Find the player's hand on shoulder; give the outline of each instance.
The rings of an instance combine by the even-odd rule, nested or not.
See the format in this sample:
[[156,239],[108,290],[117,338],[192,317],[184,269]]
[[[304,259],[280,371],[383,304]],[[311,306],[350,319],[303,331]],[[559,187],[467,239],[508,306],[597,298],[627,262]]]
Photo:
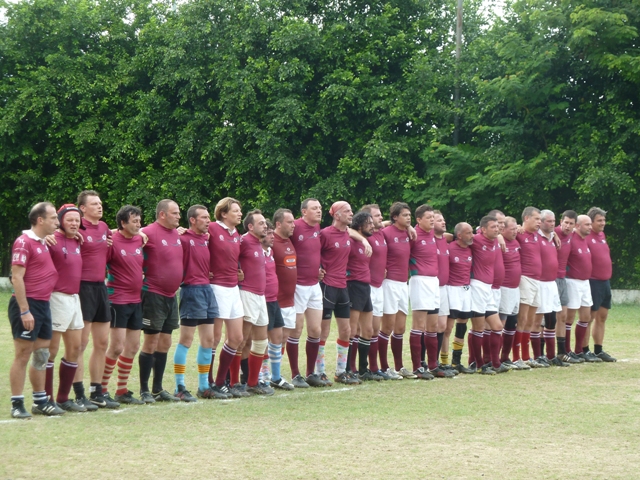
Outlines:
[[51,235],[47,235],[45,238],[45,243],[49,246],[57,245],[57,240],[56,240],[54,235],[52,233]]
[[184,227],[180,226],[176,228],[179,235],[182,235],[188,230]]

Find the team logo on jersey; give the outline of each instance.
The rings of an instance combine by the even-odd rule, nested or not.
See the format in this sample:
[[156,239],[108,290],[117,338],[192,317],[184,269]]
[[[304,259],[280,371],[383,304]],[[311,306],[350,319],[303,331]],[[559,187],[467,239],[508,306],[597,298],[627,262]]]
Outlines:
[[107,234],[103,234],[102,236],[102,240],[105,241],[106,241],[107,236],[105,235]]
[[136,249],[135,252],[138,256],[139,255],[141,254],[141,250],[140,249]]
[[422,245],[426,245],[426,241],[424,240],[422,240],[421,243]]
[[468,256],[467,259],[468,262],[471,262],[472,261],[472,257],[470,256]]
[[482,248],[483,251],[486,251],[487,250],[486,245],[483,245]]
[[339,243],[338,242],[334,242],[336,243],[334,244],[336,248],[339,248]]
[[237,243],[238,242],[238,238],[236,237],[234,237],[234,242]]
[[164,239],[163,238],[161,242],[163,246],[168,246],[168,244],[166,240]]
[[224,239],[223,235],[219,235],[219,239],[220,241],[224,241]]
[[288,252],[290,252],[291,251],[289,247],[287,247],[286,250]]
[[454,258],[454,262],[459,262],[459,257],[455,256]]
[[16,262],[19,261],[20,257],[20,254],[14,254],[12,260],[12,261]]
[[26,243],[24,239],[23,238],[19,238],[18,241],[23,247],[24,247]]
[[358,250],[360,254],[363,254],[364,253],[363,249],[359,248]]
[[126,256],[127,255],[125,250],[123,249],[122,248],[120,252],[122,256]]
[[346,245],[346,246],[350,246],[350,240],[347,240]]
[[177,245],[181,245],[181,240],[179,239],[177,239]]
[[259,253],[256,251],[254,251],[254,255],[255,257],[259,257]]
[[26,255],[22,255],[21,257],[21,261],[22,263],[26,262],[27,258]]
[[315,239],[318,235],[318,232],[314,232],[313,236]]
[[580,248],[579,247],[578,251],[581,255],[582,253],[582,249]]
[[587,249],[587,253],[590,253],[590,249],[588,247]]
[[38,246],[37,251],[37,253],[40,254],[42,253],[41,247],[40,249]]
[[65,254],[65,256],[68,252],[67,248],[65,247],[63,247],[62,250],[63,254]]
[[304,239],[304,235],[299,235],[298,239],[300,240],[298,241],[303,241]]
[[93,242],[93,240],[91,236],[87,236],[87,241],[89,242]]
[[76,247],[76,254],[80,254],[80,248],[78,247]]
[[376,246],[379,246],[380,245],[378,241],[376,240],[375,242]]
[[399,241],[398,237],[394,237],[394,241],[395,243],[399,243]]
[[195,245],[195,243],[193,239],[192,239],[188,242],[190,242],[190,246],[194,247]]

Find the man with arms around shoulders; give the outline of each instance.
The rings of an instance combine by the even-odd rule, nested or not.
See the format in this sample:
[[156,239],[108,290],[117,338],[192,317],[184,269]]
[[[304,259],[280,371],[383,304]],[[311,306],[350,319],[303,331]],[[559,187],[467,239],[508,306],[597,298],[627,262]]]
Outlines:
[[[510,359],[511,350],[514,346],[514,338],[516,334],[517,320],[520,302],[520,292],[519,287],[521,278],[520,245],[517,240],[518,228],[517,220],[513,217],[507,216],[505,219],[505,226],[503,231],[503,235],[505,242],[505,249],[503,253],[503,259],[505,270],[505,277],[501,288],[499,312],[500,318],[503,323],[503,341],[501,355],[500,359],[501,363],[513,368],[520,369]],[[518,346],[517,354],[519,355],[520,351]],[[527,369],[531,368],[525,365]]]

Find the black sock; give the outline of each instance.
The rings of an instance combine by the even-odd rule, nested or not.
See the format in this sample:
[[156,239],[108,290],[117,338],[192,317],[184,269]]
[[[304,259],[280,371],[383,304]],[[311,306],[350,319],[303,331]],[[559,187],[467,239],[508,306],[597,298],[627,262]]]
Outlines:
[[102,387],[101,383],[90,383],[90,387],[91,395],[92,397],[102,395]]
[[440,333],[437,333],[438,349],[438,358],[439,358],[442,345],[443,344],[444,332]]
[[359,364],[358,366],[360,374],[364,374],[368,368],[368,358],[370,347],[370,339],[367,339],[360,337],[358,345]]
[[594,344],[594,352],[596,355],[600,354],[603,350],[602,345]]
[[141,392],[149,392],[149,388],[148,383],[154,364],[154,355],[149,353],[141,352],[139,355],[139,364],[140,386]]
[[153,393],[160,393],[163,389],[162,382],[167,360],[167,352],[155,352],[153,355],[154,359],[153,374]]
[[77,399],[85,397],[85,391],[84,386],[82,381],[78,381],[80,382],[74,382],[73,384],[73,388],[76,398]]
[[241,372],[240,381],[242,384],[246,384],[248,380],[249,372],[249,359],[247,358],[242,358],[240,364],[241,368]]
[[557,345],[558,355],[564,355],[566,354],[565,343],[566,339],[563,337],[557,337],[556,342],[557,340]]
[[584,354],[585,352],[585,354],[588,353],[590,350],[588,344],[586,347],[585,345],[582,349]]

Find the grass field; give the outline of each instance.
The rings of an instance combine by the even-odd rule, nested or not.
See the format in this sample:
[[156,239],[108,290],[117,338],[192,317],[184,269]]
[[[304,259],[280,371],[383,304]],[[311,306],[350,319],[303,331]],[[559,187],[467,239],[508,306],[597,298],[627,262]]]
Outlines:
[[[616,364],[585,365],[510,373],[492,377],[476,375],[430,381],[404,380],[400,382],[369,383],[356,387],[300,390],[265,398],[127,407],[117,410],[20,421],[10,418],[8,373],[13,352],[6,311],[9,294],[0,293],[0,479],[65,478],[339,478],[504,478],[515,479],[560,478],[640,478],[640,307],[615,306],[608,322],[606,349],[620,360]],[[188,360],[187,384],[196,389],[195,347]],[[328,373],[335,364],[334,343],[327,342]],[[170,359],[165,377],[165,387],[173,385],[172,364]],[[137,363],[129,385],[137,392]],[[286,357],[282,360],[285,377],[289,375]],[[27,406],[31,404],[27,388]]]

